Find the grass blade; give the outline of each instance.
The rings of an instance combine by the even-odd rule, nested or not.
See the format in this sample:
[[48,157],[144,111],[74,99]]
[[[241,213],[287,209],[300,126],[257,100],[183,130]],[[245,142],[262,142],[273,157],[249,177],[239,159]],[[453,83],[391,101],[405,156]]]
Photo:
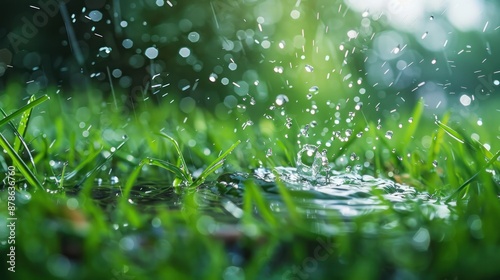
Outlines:
[[188,168],[187,170],[187,165],[182,153],[182,152],[178,143],[174,138],[170,136],[165,133],[162,132],[158,134],[171,142],[174,146],[176,150],[179,157],[180,163],[180,168],[184,174],[183,178],[184,177],[187,178],[188,183],[191,184],[192,184],[193,181],[192,180],[191,173],[190,175]]
[[[21,154],[21,148],[20,150],[21,143],[27,152],[28,156],[33,167],[33,171],[36,175],[36,168],[35,161],[31,153],[27,144],[24,140],[24,132],[21,134],[15,126],[12,121],[8,121],[9,124],[16,137],[14,141],[14,146],[13,148],[16,153]],[[2,109],[0,107],[0,110],[4,116],[4,117],[8,117],[7,116],[6,112]],[[24,113],[23,116],[25,115]]]
[[33,108],[50,99],[49,95],[45,95],[33,101],[22,107],[6,117],[1,120],[0,121],[0,127],[4,125],[10,121],[14,118],[20,115],[24,112]]
[[110,152],[109,156],[107,157],[99,164],[86,174],[82,180],[75,186],[77,187],[81,187],[88,178],[89,178],[99,170],[101,170],[104,165],[111,160],[116,152],[123,147],[128,140],[128,138],[122,142],[114,151]]
[[196,180],[190,187],[194,187],[198,186],[203,183],[206,178],[212,173],[223,165],[224,161],[224,160],[241,142],[241,140],[239,140],[235,143],[227,150],[222,154],[207,167]]
[[20,170],[21,174],[25,177],[29,184],[37,188],[44,189],[42,184],[34,174],[29,168],[25,162],[23,161],[19,155],[9,143],[5,137],[0,132],[0,145],[3,149],[7,151],[7,153],[11,158],[12,159],[15,166]]
[[169,171],[173,173],[176,177],[181,178],[184,182],[188,182],[189,178],[186,175],[182,169],[171,163],[158,159],[151,158],[147,158],[147,164],[150,165],[154,165],[160,167]]
[[487,163],[482,168],[466,181],[451,195],[446,200],[446,202],[449,202],[453,197],[457,195],[466,187],[482,172],[487,168],[498,160],[498,157],[500,157],[500,149],[493,157],[489,159]]
[[423,114],[424,107],[424,103],[423,100],[420,100],[415,107],[415,108],[411,116],[412,116],[413,120],[412,122],[408,127],[405,132],[403,140],[403,143],[406,144],[410,143],[411,140],[413,136],[414,136],[417,129],[420,121]]
[[436,120],[436,124],[442,129],[450,136],[462,144],[466,143],[465,142],[465,140],[459,133],[448,126],[440,121]]
[[[23,112],[19,125],[17,129],[18,134],[14,141],[14,150],[20,152],[21,144],[25,144],[24,145],[26,149],[26,146],[23,139],[24,139],[33,108],[31,108]],[[31,102],[35,101],[35,97],[33,94],[28,101],[28,104],[33,103]]]

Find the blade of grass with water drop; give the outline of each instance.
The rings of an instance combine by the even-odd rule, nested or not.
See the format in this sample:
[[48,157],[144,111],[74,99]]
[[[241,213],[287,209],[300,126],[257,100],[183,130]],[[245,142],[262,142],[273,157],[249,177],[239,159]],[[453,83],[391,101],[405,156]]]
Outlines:
[[241,140],[238,140],[237,142],[233,144],[230,148],[223,153],[207,167],[195,181],[195,182],[190,185],[190,187],[196,187],[202,184],[208,176],[223,165],[225,159],[241,142]]
[[[27,144],[24,140],[24,136],[25,130],[23,132],[19,132],[18,128],[11,122],[13,121],[8,122],[11,128],[15,135],[14,144],[13,148],[15,152],[19,154],[21,153],[20,146],[23,145],[23,147],[26,151],[28,155],[30,162],[33,167],[33,171],[35,175],[37,173],[36,168],[35,161],[31,153]],[[0,110],[4,116],[4,117],[8,117],[7,116],[6,112],[2,109],[0,107]],[[23,120],[21,120],[20,125],[20,127],[23,122]],[[26,111],[23,115],[24,117],[25,115]],[[31,108],[29,111],[31,112]]]
[[438,120],[437,119],[435,123],[442,129],[450,136],[460,143],[463,144],[465,143],[465,139],[456,131],[442,122]]
[[[146,158],[141,161],[138,165],[132,172],[126,182],[122,195],[124,199],[127,199],[130,194],[131,190],[139,175],[144,165],[154,165],[167,170],[173,173],[176,177],[180,178],[186,182],[189,180],[185,175],[184,171],[175,165],[165,161],[157,159],[150,158]],[[179,191],[179,189],[176,190]]]
[[492,158],[490,158],[486,164],[477,172],[460,186],[451,196],[446,199],[446,202],[450,202],[452,198],[459,194],[462,190],[468,186],[477,176],[486,170],[489,166],[498,161],[498,157],[500,157],[500,150],[495,154],[494,154]]
[[165,133],[161,132],[162,133],[157,134],[165,138],[171,142],[174,146],[179,157],[180,165],[180,169],[184,175],[183,177],[188,178],[186,179],[189,185],[193,183],[192,177],[187,167],[187,165],[179,145],[177,141],[174,138],[170,136]]
[[187,177],[185,173],[182,169],[177,166],[173,164],[159,159],[149,158],[148,159],[147,165],[154,165],[160,167],[169,171],[173,173],[176,177],[181,178],[185,183],[189,182],[189,177]]
[[46,101],[50,99],[50,97],[46,95],[45,95],[41,97],[20,108],[14,112],[7,116],[1,120],[0,121],[0,127],[4,125],[10,121],[14,118],[24,113],[25,111],[30,110],[35,107]]
[[[14,149],[19,152],[22,144],[24,145],[25,149],[27,149],[27,146],[24,140],[24,139],[27,129],[31,115],[33,108],[31,108],[25,111],[24,111],[21,117],[21,119],[17,128],[18,135],[19,136],[14,139]],[[37,99],[35,97],[33,94],[28,101],[28,105],[29,104]]]
[[19,155],[9,143],[2,133],[0,133],[0,145],[3,149],[7,151],[7,153],[11,158],[15,166],[20,170],[21,174],[25,177],[29,184],[37,188],[44,189],[42,184],[41,183],[35,175],[29,168],[25,162],[23,161]]

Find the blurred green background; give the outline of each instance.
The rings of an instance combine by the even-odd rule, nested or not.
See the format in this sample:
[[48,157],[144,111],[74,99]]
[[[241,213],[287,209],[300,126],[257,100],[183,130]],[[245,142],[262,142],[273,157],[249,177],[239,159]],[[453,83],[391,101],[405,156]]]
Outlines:
[[[280,114],[295,120],[298,127],[325,122],[332,126],[344,124],[345,116],[361,108],[364,118],[374,120],[389,118],[402,123],[401,114],[408,113],[420,98],[426,103],[425,115],[431,120],[447,111],[452,111],[452,121],[469,121],[490,126],[489,131],[500,137],[500,126],[493,124],[499,115],[498,96],[500,77],[497,60],[500,44],[498,10],[498,2],[485,0],[463,1],[321,1],[249,0],[175,1],[153,0],[130,2],[115,0],[60,1],[50,0],[45,2],[8,0],[1,19],[0,36],[0,91],[17,84],[16,90],[22,99],[34,94],[57,92],[64,96],[87,95],[90,99],[105,95],[109,107],[118,101],[124,113],[131,114],[138,103],[152,100],[160,106],[174,102],[182,113],[189,115],[198,107],[208,108],[220,119],[244,117],[253,122],[266,117],[271,119]],[[281,101],[276,102],[278,96],[288,103],[280,108]],[[345,111],[340,118],[337,106]]]

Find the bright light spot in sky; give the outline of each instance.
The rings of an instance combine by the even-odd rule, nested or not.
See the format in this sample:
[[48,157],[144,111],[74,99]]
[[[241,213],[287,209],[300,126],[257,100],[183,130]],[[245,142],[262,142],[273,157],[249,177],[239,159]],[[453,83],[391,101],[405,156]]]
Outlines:
[[460,103],[464,106],[469,106],[471,104],[472,98],[467,95],[463,94],[460,98]]

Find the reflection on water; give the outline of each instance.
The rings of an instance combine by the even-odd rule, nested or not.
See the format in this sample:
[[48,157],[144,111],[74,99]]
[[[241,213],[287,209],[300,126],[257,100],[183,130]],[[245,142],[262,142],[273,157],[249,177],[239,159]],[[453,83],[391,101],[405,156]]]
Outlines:
[[[279,217],[290,219],[290,212],[279,190],[280,185],[286,189],[292,198],[295,212],[302,216],[308,223],[310,230],[328,234],[353,231],[355,227],[354,221],[366,215],[382,215],[390,220],[389,216],[395,213],[411,213],[418,210],[430,219],[437,218],[446,219],[450,217],[450,208],[445,204],[433,198],[427,192],[420,192],[410,186],[399,184],[387,179],[377,178],[367,175],[362,175],[329,170],[318,175],[314,179],[310,176],[302,176],[294,167],[278,167],[273,170],[262,168],[257,169],[250,173],[244,173],[240,172],[223,174],[215,181],[204,184],[196,191],[196,207],[205,217],[209,217],[219,224],[236,225],[243,216],[243,198],[245,194],[246,188],[257,186],[269,209]],[[159,208],[173,210],[181,210],[187,206],[183,205],[183,195],[175,193],[173,187],[156,182],[147,182],[134,186],[130,196],[129,203],[133,204],[143,211],[154,211]],[[92,195],[102,206],[113,207],[121,193],[116,187],[101,186],[94,189]],[[256,206],[254,211],[257,216],[261,214]]]

